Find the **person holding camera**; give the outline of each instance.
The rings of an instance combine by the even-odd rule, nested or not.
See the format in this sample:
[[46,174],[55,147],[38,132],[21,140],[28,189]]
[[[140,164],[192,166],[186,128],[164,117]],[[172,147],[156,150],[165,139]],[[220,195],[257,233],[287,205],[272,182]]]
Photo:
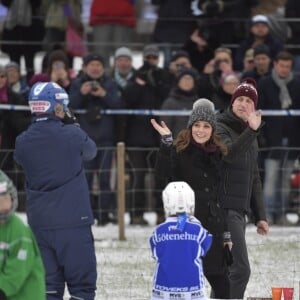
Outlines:
[[[83,71],[72,83],[70,89],[70,107],[74,109],[85,109],[86,113],[78,115],[78,119],[81,126],[95,142],[98,148],[97,156],[91,161],[85,163],[90,192],[93,190],[93,179],[96,174],[99,182],[100,195],[95,195],[94,211],[94,216],[97,220],[99,225],[105,225],[111,221],[110,214],[116,207],[114,194],[111,189],[110,180],[111,175],[110,173],[113,157],[113,150],[108,148],[114,146],[115,138],[115,127],[114,116],[105,114],[101,114],[101,109],[114,109],[122,107],[117,85],[110,77],[105,74],[104,68],[105,66],[103,57],[97,53],[88,53],[83,59]],[[94,197],[91,193],[92,201]]]
[[[129,196],[131,225],[147,225],[147,223],[142,216],[146,210],[145,180],[149,174],[148,170],[153,169],[155,160],[155,151],[150,148],[158,147],[159,143],[159,135],[151,129],[151,125],[149,121],[152,116],[140,114],[127,116],[126,120],[125,137],[125,142],[128,148],[128,152],[129,163],[132,169],[131,184],[132,191]],[[143,110],[160,109],[163,101],[168,96],[168,86],[166,76],[166,72],[158,66],[159,58],[159,49],[156,44],[145,45],[143,52],[144,63],[137,71],[135,81],[128,84],[123,93],[123,99],[125,107],[129,109],[139,109]],[[160,199],[156,201],[162,210],[162,207]],[[154,195],[156,199],[161,197],[158,193]]]
[[234,72],[233,67],[232,51],[228,48],[224,47],[218,47],[214,52],[214,58],[209,61],[205,66],[201,78],[200,83],[200,87],[203,92],[202,96],[209,98],[213,98],[214,93],[216,93],[220,87],[220,82],[221,78],[224,73]]
[[[94,222],[89,197],[89,193],[82,161],[94,159],[97,151],[94,141],[75,123],[76,119],[69,117],[69,111],[68,107],[69,97],[65,90],[56,83],[52,82],[38,82],[32,87],[28,97],[28,101],[32,116],[32,122],[28,129],[17,137],[14,155],[15,162],[22,167],[26,180],[26,208],[28,222],[36,238],[42,257],[46,272],[46,278],[47,300],[63,299],[66,284],[72,299],[80,299],[93,300],[95,296],[97,273],[97,264],[92,230],[91,226]],[[41,299],[39,296],[33,299]]]

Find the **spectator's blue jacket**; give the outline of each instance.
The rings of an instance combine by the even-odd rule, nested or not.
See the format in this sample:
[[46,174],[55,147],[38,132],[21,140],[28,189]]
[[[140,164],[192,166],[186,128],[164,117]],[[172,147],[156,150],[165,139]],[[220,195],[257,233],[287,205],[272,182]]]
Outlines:
[[176,228],[178,217],[168,217],[166,221],[157,227],[150,239],[150,244],[153,256],[157,263],[155,270],[152,293],[152,299],[154,299],[165,296],[170,299],[171,295],[176,299],[184,294],[187,298],[192,296],[192,299],[200,299],[203,295],[202,293],[205,288],[205,282],[202,265],[202,257],[205,256],[211,245],[212,240],[212,236],[201,224],[195,217],[191,217],[186,221],[184,229],[181,231]]
[[26,180],[26,206],[28,221],[31,227],[41,229],[64,228],[77,226],[81,226],[94,223],[93,217],[90,204],[88,187],[83,166],[83,160],[90,160],[94,158],[97,150],[95,144],[82,129],[75,125],[70,124],[66,125],[59,119],[53,116],[44,115],[33,119],[33,122],[27,130],[17,137],[14,155],[15,161],[24,169]]

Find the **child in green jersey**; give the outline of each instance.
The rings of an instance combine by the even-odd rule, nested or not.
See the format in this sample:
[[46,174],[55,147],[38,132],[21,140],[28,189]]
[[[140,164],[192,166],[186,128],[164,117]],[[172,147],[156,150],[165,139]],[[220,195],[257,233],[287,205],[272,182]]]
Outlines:
[[1,169],[0,171],[0,300],[31,300],[36,299],[41,300],[46,299],[45,278],[44,268],[38,247],[34,236],[31,230],[15,213],[17,206],[17,192],[12,182]]

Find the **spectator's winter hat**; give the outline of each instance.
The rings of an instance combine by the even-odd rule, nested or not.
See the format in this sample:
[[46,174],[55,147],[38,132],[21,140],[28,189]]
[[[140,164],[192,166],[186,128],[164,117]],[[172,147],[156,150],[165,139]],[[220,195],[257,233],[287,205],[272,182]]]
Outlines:
[[190,59],[190,57],[188,53],[189,52],[187,52],[183,50],[179,50],[173,53],[172,54],[171,58],[171,62],[176,61],[178,58],[185,57],[189,59]]
[[0,221],[4,221],[8,219],[11,214],[16,210],[18,203],[17,191],[12,182],[9,178],[4,172],[0,170],[0,197],[0,201],[2,200],[1,198],[10,196],[11,197],[12,205],[11,209],[7,212],[0,213]]
[[118,48],[115,52],[115,58],[122,57],[127,57],[131,59],[132,59],[132,53],[130,49],[126,47],[122,47]]
[[270,51],[269,47],[265,44],[261,44],[257,45],[254,49],[254,54],[253,52],[254,57],[257,55],[264,54],[268,56],[269,57],[271,57]]
[[262,23],[268,25],[269,25],[269,23],[268,18],[264,15],[258,14],[260,15],[256,15],[252,17],[251,21],[251,25],[256,25],[254,24]]
[[55,82],[36,82],[32,87],[30,91],[28,101],[32,114],[49,114],[53,112],[56,104],[59,103],[63,105],[64,111],[67,111],[67,106],[69,102],[69,97],[65,90]]
[[19,64],[13,61],[10,62],[5,65],[5,69],[7,70],[11,68],[13,68],[17,70],[18,72],[20,71],[20,67]]
[[182,77],[186,75],[192,76],[191,77],[194,79],[195,83],[198,77],[198,76],[197,72],[193,69],[190,69],[186,68],[182,70],[177,77],[177,82],[179,82]]
[[233,94],[231,100],[231,106],[237,97],[244,96],[249,97],[254,103],[255,107],[257,106],[258,98],[258,96],[256,88],[256,82],[253,78],[247,77],[241,83],[236,89]]
[[159,49],[157,45],[151,44],[150,45],[146,45],[143,50],[143,56],[146,57],[150,55],[157,56],[158,58],[159,54]]
[[98,61],[101,62],[103,66],[105,65],[104,60],[104,59],[100,54],[96,53],[91,53],[87,54],[87,55],[83,57],[83,61],[84,65],[86,65],[90,63],[90,62],[96,60],[94,61]]
[[214,130],[216,127],[215,108],[213,103],[209,100],[204,98],[200,98],[194,102],[192,112],[189,118],[187,126],[189,129],[195,122],[200,121],[205,121],[209,123],[212,127]]
[[227,72],[223,72],[220,78],[220,84],[222,87],[224,83],[230,82],[234,80],[238,82],[238,84],[240,80],[238,74],[233,71],[229,71]]

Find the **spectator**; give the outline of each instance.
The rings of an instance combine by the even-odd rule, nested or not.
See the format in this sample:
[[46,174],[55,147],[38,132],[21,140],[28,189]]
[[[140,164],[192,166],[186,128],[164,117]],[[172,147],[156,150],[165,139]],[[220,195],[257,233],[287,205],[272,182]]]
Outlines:
[[[45,30],[45,34],[42,42],[44,51],[49,52],[53,50],[58,47],[65,50],[66,36],[67,29],[69,22],[79,33],[84,31],[81,19],[82,4],[82,0],[61,0],[57,1],[49,0],[43,0],[43,9],[46,13],[44,22]],[[72,65],[73,61],[73,55],[68,54],[69,61],[69,65]]]
[[187,125],[179,134],[173,144],[172,133],[163,120],[159,125],[154,119],[150,120],[154,128],[161,136],[161,143],[155,168],[156,176],[162,181],[184,181],[188,183],[195,192],[195,217],[199,219],[201,223],[214,237],[211,249],[207,255],[203,260],[204,273],[213,290],[214,298],[221,299],[226,299],[230,298],[229,290],[230,291],[227,262],[225,258],[225,250],[223,236],[226,226],[224,219],[224,213],[219,203],[220,183],[221,172],[220,167],[222,156],[226,154],[226,149],[215,133],[216,123],[213,103],[206,99],[201,98],[194,103],[192,112],[189,118]]
[[245,72],[252,71],[254,67],[254,50],[252,47],[245,52],[245,54],[243,62],[243,72]]
[[265,44],[261,44],[254,47],[253,52],[254,69],[250,71],[244,72],[242,74],[242,79],[248,77],[252,78],[258,83],[263,76],[265,76],[270,75],[270,74],[272,67],[270,53],[268,46],[265,45]]
[[217,31],[218,38],[222,44],[227,44],[239,42],[241,40],[245,37],[245,22],[244,20],[250,17],[252,8],[256,6],[260,1],[258,0],[235,0],[231,1],[219,0],[217,1],[213,0],[195,0],[191,2],[193,7],[198,7],[199,11],[197,15],[199,16],[199,23],[205,24],[210,27],[211,31]]
[[[123,102],[123,93],[126,88],[129,84],[134,82],[136,77],[136,70],[133,66],[132,58],[133,60],[133,55],[130,49],[126,47],[119,47],[115,53],[112,74],[111,74],[117,85],[119,90],[122,102]],[[124,141],[125,137],[126,115],[118,115],[115,117],[116,123],[116,141]]]
[[[23,183],[20,176],[15,170],[15,165],[13,159],[12,151],[15,147],[15,140],[18,135],[22,132],[27,129],[30,124],[30,113],[25,110],[17,110],[13,109],[9,110],[5,110],[1,109],[0,112],[0,165],[1,169],[7,173],[7,174],[13,181],[16,186],[21,188]],[[0,104],[18,105],[22,105],[27,106],[28,104],[22,95],[16,93],[8,86],[7,81],[7,75],[5,67],[0,65]]]
[[216,35],[214,30],[211,30],[211,26],[200,26],[195,29],[185,43],[183,49],[186,50],[189,55],[191,62],[192,66],[200,73],[202,73],[206,64],[214,57],[214,50],[220,46],[220,38]]
[[189,55],[186,51],[182,50],[177,50],[179,51],[173,52],[171,57],[170,62],[167,68],[168,76],[168,82],[164,84],[168,84],[168,88],[170,92],[173,86],[177,84],[177,77],[183,69],[193,69]]
[[5,65],[5,69],[7,76],[7,83],[13,91],[21,95],[22,95],[26,100],[29,92],[29,88],[26,77],[21,75],[20,68],[19,64],[15,62],[12,61]]
[[225,72],[221,75],[220,82],[220,86],[212,96],[212,100],[215,106],[216,110],[220,111],[218,112],[223,112],[229,105],[233,94],[238,85],[239,85],[240,81],[238,74],[232,71],[228,71],[230,72]]
[[[92,160],[85,163],[90,191],[93,191],[93,179],[95,173],[99,184],[100,194],[96,196],[95,201],[92,201],[94,209],[94,218],[98,221],[98,225],[105,225],[112,221],[111,213],[115,213],[116,205],[116,200],[110,183],[113,154],[112,148],[116,139],[114,135],[116,131],[115,127],[114,116],[106,114],[101,115],[100,109],[115,109],[121,107],[121,103],[117,85],[104,71],[105,65],[103,57],[97,53],[89,53],[83,59],[83,71],[72,83],[70,89],[70,106],[74,109],[86,109],[87,113],[79,115],[78,119],[81,126],[95,142],[98,148],[97,156]],[[94,198],[91,194],[92,200]]]
[[220,198],[222,206],[225,211],[228,226],[234,247],[232,248],[233,262],[229,269],[230,287],[230,298],[235,299],[243,299],[245,290],[247,286],[251,272],[250,267],[245,236],[246,220],[246,215],[252,211],[257,229],[258,234],[268,234],[268,225],[265,214],[262,189],[257,162],[258,149],[256,140],[260,130],[261,124],[261,111],[255,111],[257,104],[257,94],[255,80],[251,79],[244,79],[236,89],[232,97],[230,106],[222,113],[218,115],[217,124],[217,132],[223,142],[227,146],[228,152],[223,161],[221,183],[222,188]]
[[0,245],[1,243],[0,254],[1,259],[0,266],[0,299],[45,299],[46,292],[45,285],[45,272],[40,252],[34,236],[31,230],[15,213],[18,203],[17,190],[11,181],[1,169],[0,172]]
[[93,235],[90,227],[94,221],[89,200],[89,194],[83,166],[83,160],[89,160],[96,156],[96,145],[80,127],[73,124],[64,124],[67,118],[68,109],[67,105],[69,100],[68,95],[58,84],[50,82],[36,83],[31,89],[29,96],[29,104],[33,118],[33,122],[27,130],[17,137],[14,158],[24,171],[26,179],[27,213],[28,222],[34,233],[40,249],[46,272],[47,299],[63,299],[66,284],[71,297],[75,299],[94,299],[96,287],[97,269]]
[[[191,296],[196,300],[206,300],[205,281],[203,273],[202,260],[210,249],[213,237],[194,216],[195,198],[195,193],[187,183],[178,181],[180,182],[170,182],[163,191],[163,200],[166,219],[164,223],[159,225],[154,231],[150,239],[150,245],[153,257],[156,261],[156,266],[153,278],[153,283],[151,300],[168,299],[172,299],[183,296],[182,289],[186,298]],[[167,236],[170,238],[166,240],[160,239],[159,236]],[[190,236],[196,237],[193,239],[187,238]],[[177,236],[183,236],[178,240]]]
[[[197,89],[197,84],[198,74],[192,69],[183,69],[177,77],[177,84],[173,88],[170,93],[168,97],[163,103],[161,109],[170,110],[179,110],[177,111],[191,110],[193,106],[194,101],[198,98]],[[186,126],[189,117],[181,116],[169,115],[162,118],[168,125],[175,138],[179,132]]]
[[197,93],[200,94],[204,91],[201,91],[201,86],[199,81],[200,79],[200,75],[196,69],[192,66],[191,62],[190,57],[187,51],[183,50],[180,50],[173,52],[171,58],[170,63],[167,70],[167,79],[164,84],[168,91],[168,93],[177,85],[178,81],[177,77],[178,77],[181,72],[188,69],[192,71],[196,76],[196,83]]
[[200,80],[200,91],[202,91],[202,96],[209,98],[211,98],[213,94],[220,86],[220,80],[223,73],[231,72],[234,71],[233,68],[232,51],[228,48],[220,47],[215,50],[214,54],[214,58],[212,59],[205,65],[203,73]]
[[[130,115],[126,118],[125,141],[128,148],[135,148],[129,149],[127,153],[132,171],[131,186],[132,191],[129,195],[130,211],[130,222],[134,225],[146,225],[148,224],[143,217],[146,210],[145,181],[149,173],[148,170],[154,168],[155,156],[154,147],[158,147],[159,143],[159,137],[157,133],[153,131],[149,121],[152,116],[138,115]],[[123,93],[123,97],[125,108],[130,109],[160,109],[164,99],[167,97],[166,79],[166,73],[163,68],[158,67],[159,49],[155,44],[145,45],[143,52],[144,63],[137,71],[135,81],[127,86]],[[157,191],[154,196],[156,200],[156,209],[157,213],[162,213],[161,203]],[[159,189],[157,185],[155,189]]]
[[41,6],[42,0],[2,0],[1,4],[5,5],[8,9],[8,13],[6,18],[2,35],[2,40],[1,47],[2,51],[8,54],[11,60],[19,64],[21,63],[20,58],[24,56],[26,72],[28,80],[34,73],[34,58],[36,53],[41,50],[41,45],[40,43],[43,38],[45,29],[43,24],[43,20],[41,14]]
[[191,1],[181,0],[151,0],[151,3],[156,6],[158,6],[157,12],[158,16],[155,26],[153,34],[153,38],[154,42],[162,44],[160,45],[163,50],[164,54],[164,66],[167,67],[170,63],[172,52],[176,51],[181,48],[188,39],[197,26],[196,22],[196,18],[193,14],[193,10],[191,6]]
[[94,44],[93,51],[102,55],[105,61],[110,62],[110,54],[115,52],[116,49],[120,47],[120,45],[124,45],[132,43],[134,38],[134,30],[136,25],[135,6],[135,1],[133,0],[128,1],[120,0],[114,0],[110,1],[104,0],[93,0],[91,6],[89,23],[92,28],[92,36]]
[[283,50],[284,44],[275,36],[271,35],[268,19],[265,15],[256,15],[251,18],[251,22],[249,31],[250,35],[242,41],[236,51],[234,58],[234,68],[239,71],[241,71],[243,67],[243,60],[245,53],[249,48],[253,48],[260,44],[265,44],[269,47],[270,51],[270,55],[273,60],[279,51]]
[[37,82],[46,82],[50,81],[58,83],[62,87],[68,92],[70,88],[71,82],[74,76],[73,71],[69,66],[69,60],[67,55],[65,51],[60,49],[51,51],[51,52],[47,58],[47,64],[45,72],[38,74],[33,75],[29,82],[30,86]]
[[[263,147],[272,148],[266,154],[266,158],[264,164],[265,175],[264,180],[264,195],[267,212],[268,222],[283,225],[286,223],[285,216],[285,212],[288,199],[290,177],[292,170],[294,161],[298,156],[300,152],[296,151],[287,153],[287,149],[281,150],[272,150],[273,147],[300,147],[300,142],[298,133],[295,129],[300,127],[300,118],[296,116],[266,116],[266,125],[263,129]],[[293,64],[293,57],[289,52],[283,51],[278,54],[273,64],[273,68],[270,75],[266,76],[260,80],[258,87],[259,95],[259,108],[267,110],[300,109],[300,101],[299,97],[300,89],[300,80],[294,75],[292,70]]]

